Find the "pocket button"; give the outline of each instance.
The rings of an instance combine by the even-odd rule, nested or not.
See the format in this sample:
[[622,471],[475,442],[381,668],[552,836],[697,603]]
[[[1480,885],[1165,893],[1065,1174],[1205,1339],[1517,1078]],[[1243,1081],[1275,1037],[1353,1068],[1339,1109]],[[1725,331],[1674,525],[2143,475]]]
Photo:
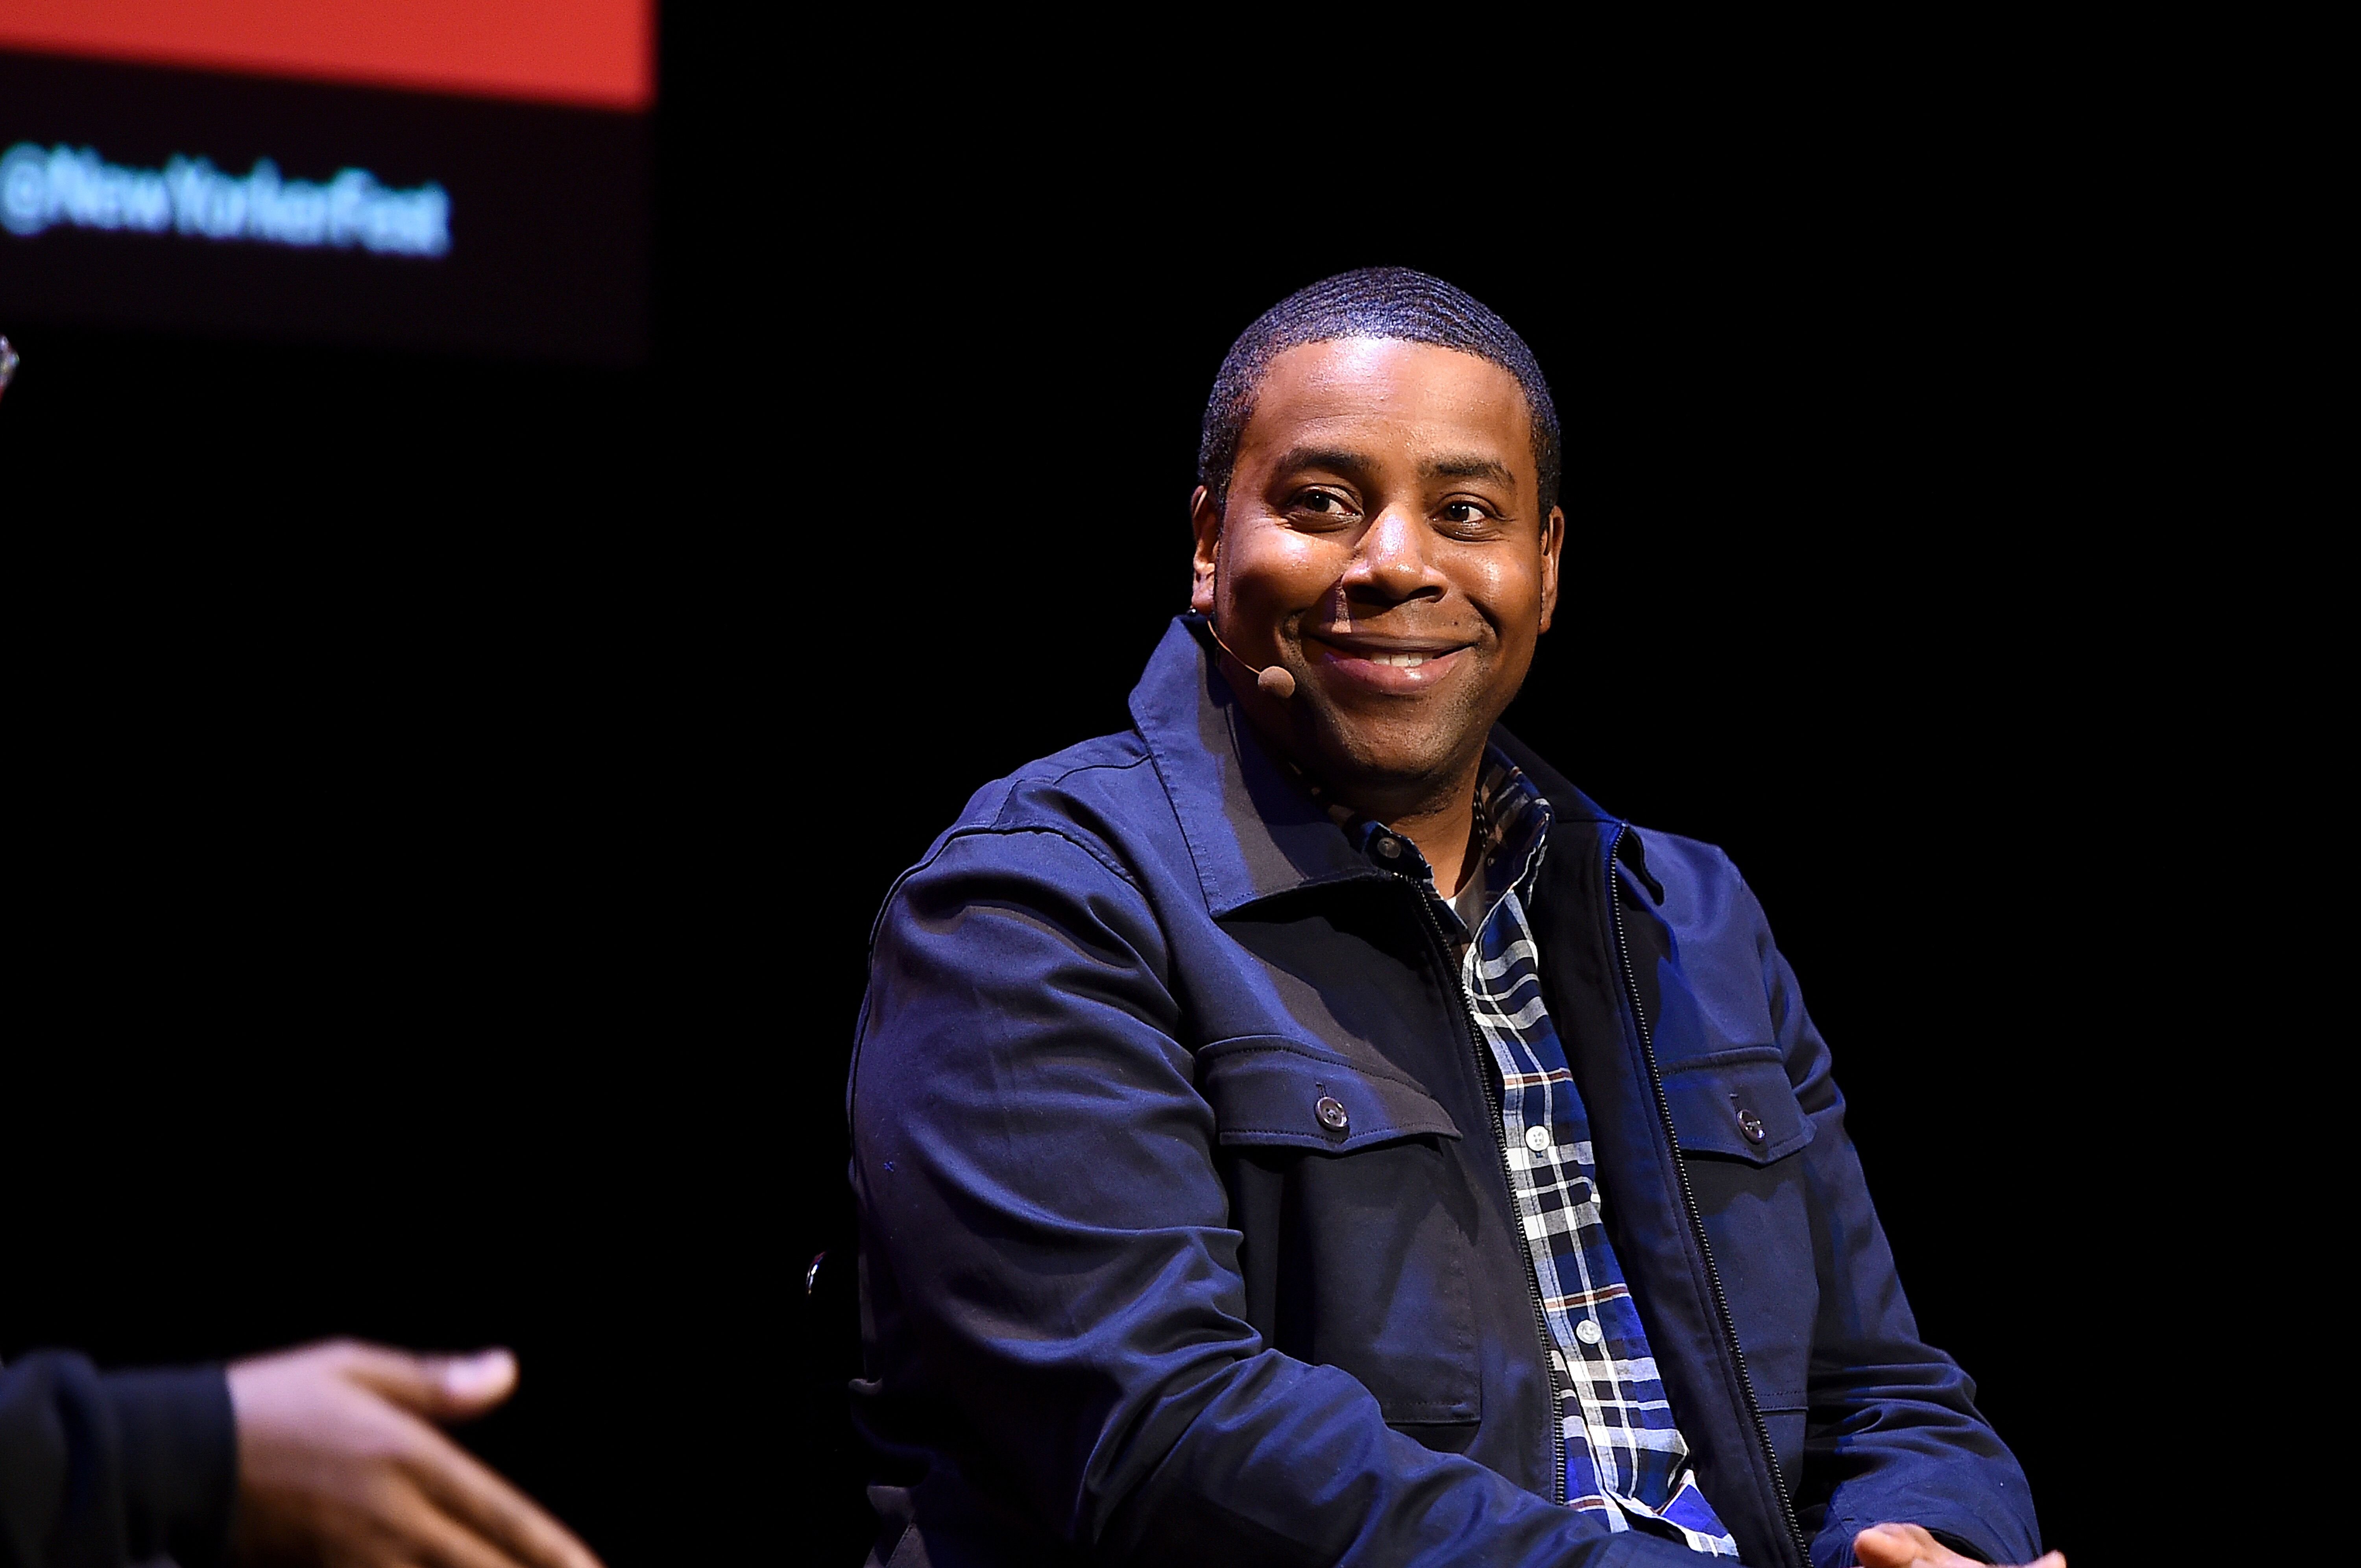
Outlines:
[[1758,1146],[1763,1143],[1766,1135],[1763,1124],[1760,1117],[1752,1109],[1740,1108],[1736,1115],[1741,1131],[1748,1141]]
[[1323,1125],[1333,1132],[1342,1133],[1350,1129],[1349,1114],[1340,1102],[1332,1096],[1323,1096],[1316,1102],[1314,1108],[1316,1117]]

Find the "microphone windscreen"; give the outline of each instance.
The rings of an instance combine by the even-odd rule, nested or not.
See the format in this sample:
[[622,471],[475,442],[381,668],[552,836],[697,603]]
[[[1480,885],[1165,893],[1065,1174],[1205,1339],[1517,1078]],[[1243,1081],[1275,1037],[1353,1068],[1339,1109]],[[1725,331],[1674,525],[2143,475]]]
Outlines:
[[1261,690],[1277,698],[1285,699],[1292,696],[1296,688],[1296,682],[1290,672],[1280,666],[1274,664],[1260,671],[1257,677],[1257,684]]

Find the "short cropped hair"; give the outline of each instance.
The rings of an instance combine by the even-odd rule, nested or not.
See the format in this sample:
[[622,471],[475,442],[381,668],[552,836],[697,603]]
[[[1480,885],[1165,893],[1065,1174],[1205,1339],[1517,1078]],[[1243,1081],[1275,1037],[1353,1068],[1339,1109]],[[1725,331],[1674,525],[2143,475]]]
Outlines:
[[1395,340],[1435,345],[1474,355],[1501,367],[1516,378],[1527,404],[1543,516],[1556,503],[1561,474],[1561,429],[1548,385],[1528,345],[1498,314],[1462,291],[1436,278],[1409,269],[1383,267],[1356,269],[1315,282],[1281,301],[1250,324],[1230,347],[1216,376],[1205,411],[1199,450],[1198,481],[1209,489],[1217,510],[1224,510],[1232,472],[1263,376],[1275,356],[1296,346],[1356,337]]

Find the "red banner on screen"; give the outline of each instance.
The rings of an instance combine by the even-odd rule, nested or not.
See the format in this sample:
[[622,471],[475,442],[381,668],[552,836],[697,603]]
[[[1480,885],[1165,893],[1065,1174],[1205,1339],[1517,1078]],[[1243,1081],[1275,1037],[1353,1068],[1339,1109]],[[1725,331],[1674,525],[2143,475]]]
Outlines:
[[0,48],[148,63],[628,110],[645,109],[654,94],[653,0],[0,0]]

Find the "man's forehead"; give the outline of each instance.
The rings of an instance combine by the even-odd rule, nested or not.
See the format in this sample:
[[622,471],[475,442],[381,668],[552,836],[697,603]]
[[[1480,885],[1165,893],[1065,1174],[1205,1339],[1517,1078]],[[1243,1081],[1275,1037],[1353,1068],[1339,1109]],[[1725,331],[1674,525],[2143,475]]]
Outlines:
[[1262,448],[1265,457],[1318,447],[1317,432],[1357,429],[1393,444],[1408,439],[1422,451],[1420,455],[1498,448],[1521,468],[1530,466],[1530,415],[1521,389],[1510,372],[1481,356],[1442,346],[1393,339],[1356,337],[1298,345],[1273,357],[1258,385],[1241,447]]

